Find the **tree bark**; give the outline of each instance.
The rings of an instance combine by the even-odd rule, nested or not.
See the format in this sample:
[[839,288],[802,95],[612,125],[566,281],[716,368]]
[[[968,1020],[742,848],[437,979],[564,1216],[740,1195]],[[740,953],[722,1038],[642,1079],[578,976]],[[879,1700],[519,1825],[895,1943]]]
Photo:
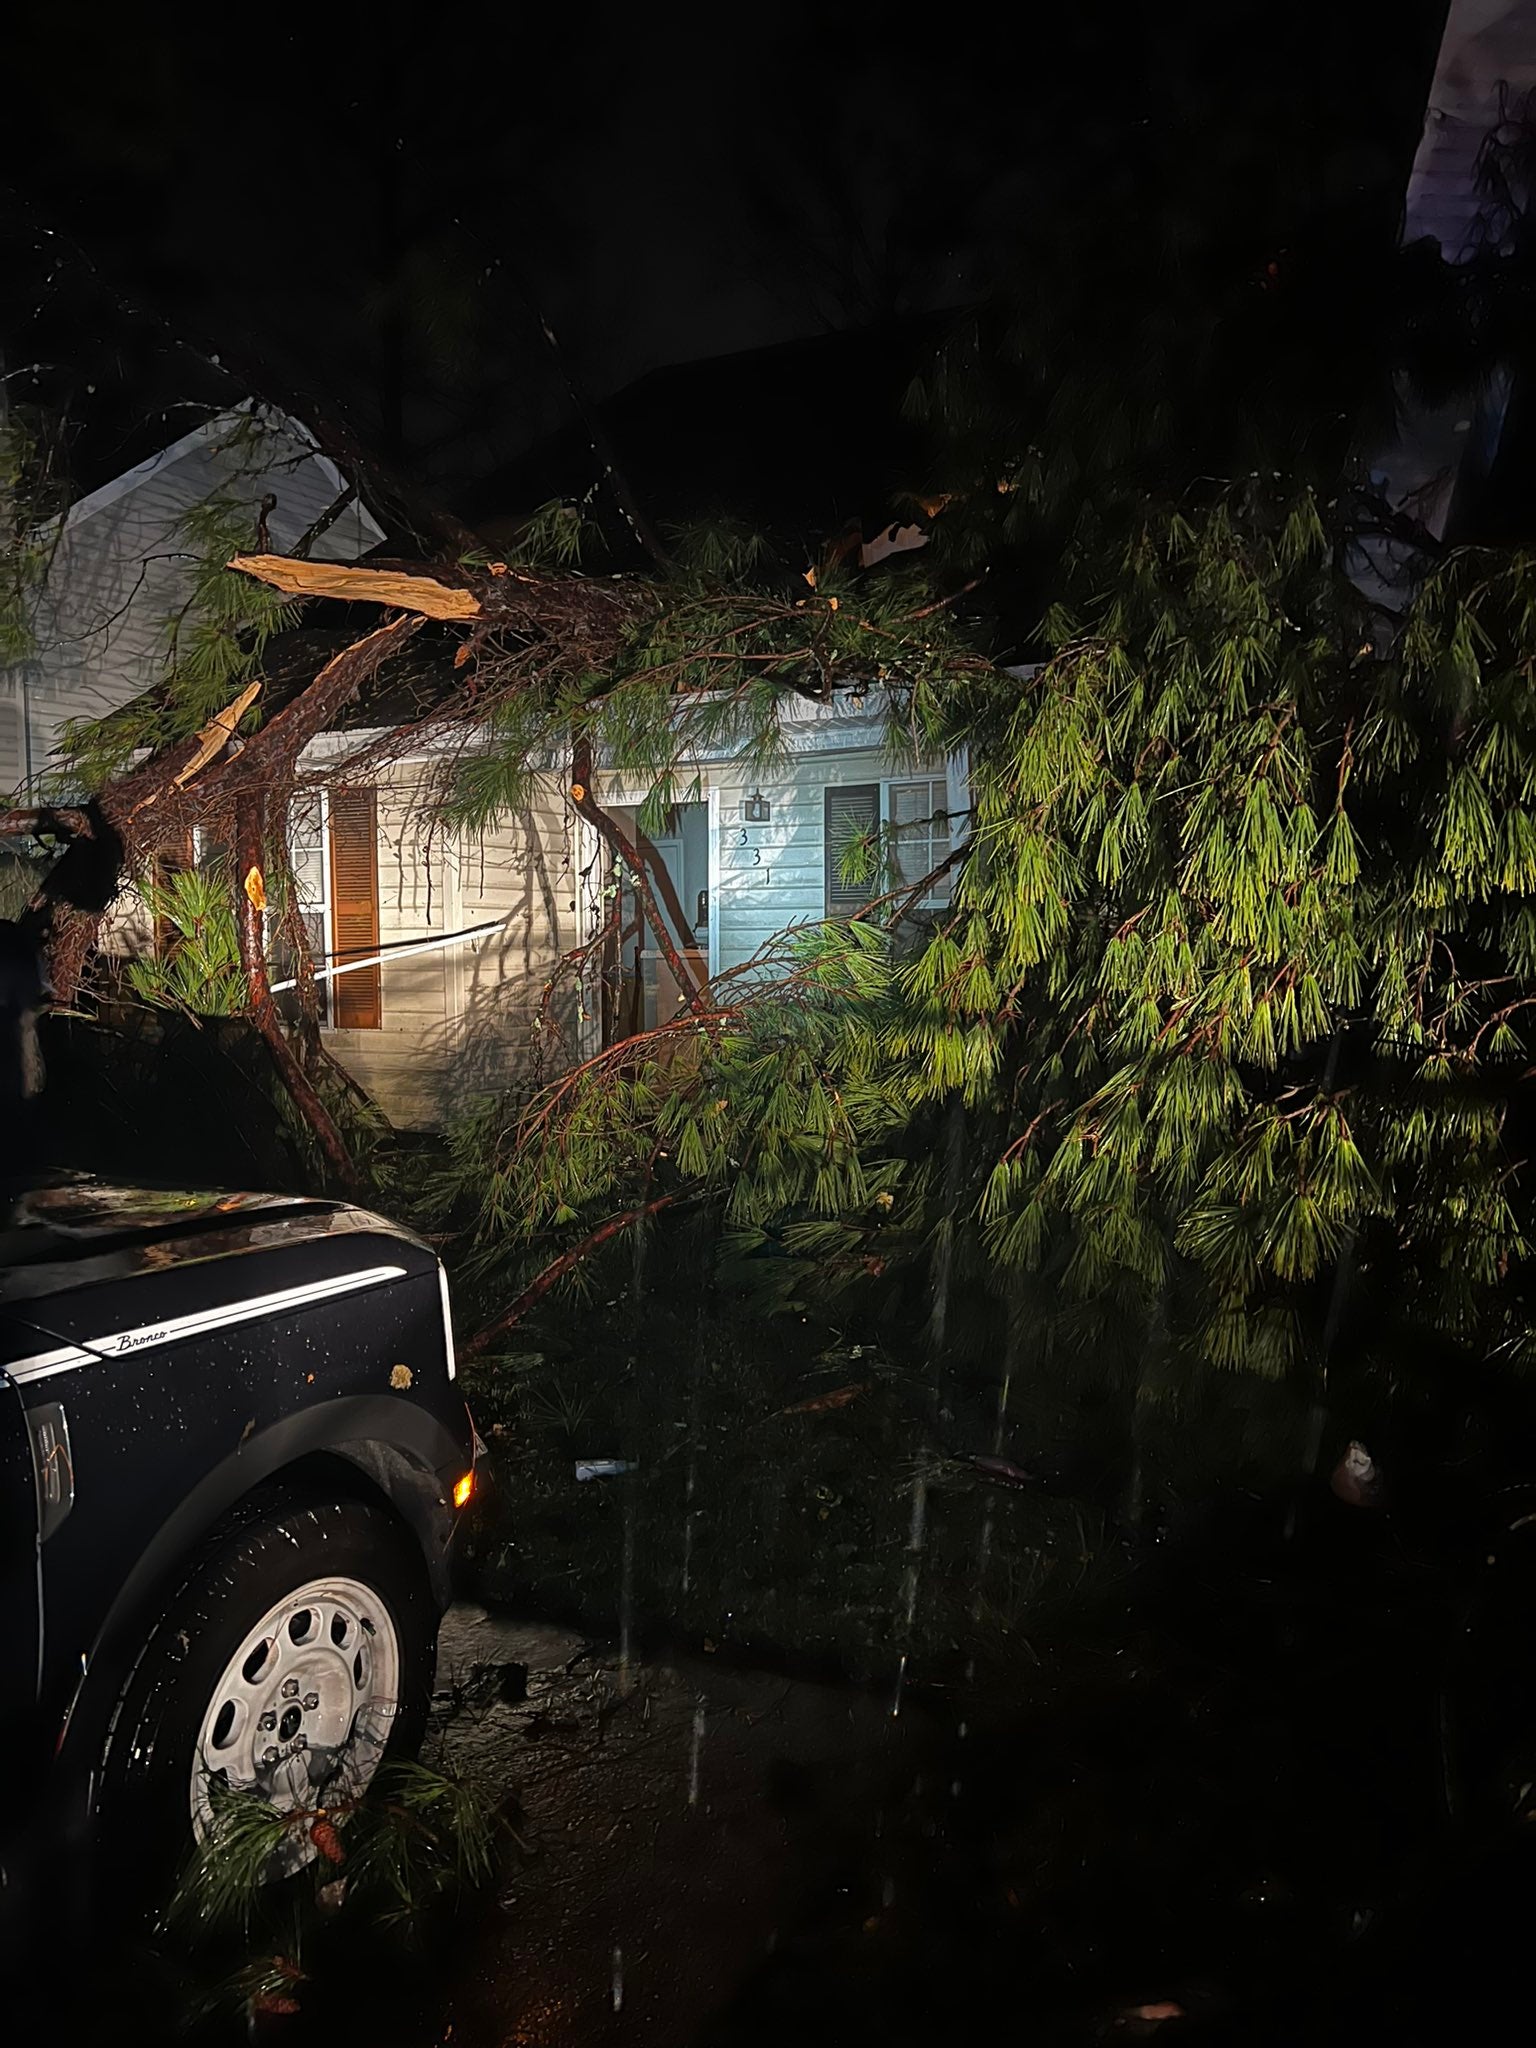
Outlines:
[[331,723],[362,687],[407,639],[419,631],[424,620],[412,614],[401,614],[336,654],[293,702],[264,725],[221,773],[225,789],[242,791],[279,768],[286,780],[304,747]]
[[[265,855],[265,800],[258,791],[249,791],[239,798],[235,807],[236,912],[241,962],[245,974],[249,1015],[267,1044],[287,1092],[315,1136],[340,1185],[349,1193],[357,1193],[360,1178],[339,1129],[285,1037],[268,982],[261,908]],[[261,888],[249,886],[253,874]]]
[[591,823],[609,850],[633,875],[635,892],[660,949],[691,1011],[702,1012],[707,1006],[700,989],[673,940],[656,899],[645,857],[595,799],[591,784],[593,766],[590,740],[579,738],[573,742],[570,799],[580,815]]

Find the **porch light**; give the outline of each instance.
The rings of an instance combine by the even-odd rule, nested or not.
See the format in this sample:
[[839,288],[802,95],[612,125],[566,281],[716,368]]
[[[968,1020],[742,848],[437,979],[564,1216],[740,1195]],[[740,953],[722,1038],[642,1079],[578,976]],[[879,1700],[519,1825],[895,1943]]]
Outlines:
[[769,821],[771,810],[770,802],[756,789],[745,801],[743,807],[743,815],[747,822],[762,823]]

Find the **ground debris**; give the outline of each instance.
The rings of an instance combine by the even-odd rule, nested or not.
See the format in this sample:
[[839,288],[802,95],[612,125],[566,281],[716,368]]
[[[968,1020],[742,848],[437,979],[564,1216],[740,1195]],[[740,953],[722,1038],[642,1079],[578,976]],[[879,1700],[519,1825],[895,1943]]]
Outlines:
[[874,1381],[851,1383],[776,1411],[774,1420],[799,1415],[810,1415],[833,1411],[847,1406],[874,1387]]

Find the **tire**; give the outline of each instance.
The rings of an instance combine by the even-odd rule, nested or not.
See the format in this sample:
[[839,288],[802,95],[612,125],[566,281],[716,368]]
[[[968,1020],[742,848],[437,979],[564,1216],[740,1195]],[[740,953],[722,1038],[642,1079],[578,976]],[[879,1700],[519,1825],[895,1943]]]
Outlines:
[[[98,1858],[111,1894],[160,1903],[200,1836],[212,1826],[217,1780],[268,1799],[280,1810],[319,1808],[353,1801],[381,1764],[416,1754],[432,1694],[438,1616],[422,1561],[409,1534],[386,1511],[357,1501],[277,1501],[225,1534],[198,1561],[151,1632],[124,1690],[108,1736],[98,1804]],[[305,1828],[297,1826],[270,1875],[288,1876],[316,1854]]]

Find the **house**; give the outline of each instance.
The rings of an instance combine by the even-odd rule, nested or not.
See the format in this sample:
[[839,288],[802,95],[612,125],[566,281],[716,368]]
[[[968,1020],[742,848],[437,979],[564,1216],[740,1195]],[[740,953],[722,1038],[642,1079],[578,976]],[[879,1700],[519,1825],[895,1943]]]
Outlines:
[[[613,919],[613,864],[552,770],[524,808],[481,834],[449,830],[434,795],[440,770],[475,737],[462,730],[401,752],[364,706],[305,750],[289,839],[312,949],[324,975],[323,1033],[332,1052],[400,1126],[436,1128],[477,1094],[529,1088],[557,1064],[675,1014],[680,996],[665,958],[622,887]],[[887,754],[879,705],[848,694],[828,704],[786,699],[780,765],[761,773],[722,752],[682,763],[683,795],[647,848],[673,945],[701,980],[746,968],[780,932],[857,909],[869,887],[844,878],[842,850],[879,826],[902,873],[914,881],[940,865],[970,808],[962,759],[905,764]],[[78,503],[64,520],[39,614],[36,658],[0,679],[0,785],[34,786],[46,771],[66,717],[97,715],[153,686],[163,664],[166,621],[185,600],[188,570],[177,523],[214,490],[244,494],[252,512],[270,494],[269,545],[285,551],[338,501],[342,479],[296,421],[253,410],[221,415]],[[1482,134],[1502,116],[1508,88],[1523,89],[1535,43],[1515,34],[1536,0],[1454,0],[1408,207],[1409,228],[1459,252]],[[1458,401],[1444,421],[1405,423],[1403,445],[1376,466],[1400,504],[1419,475],[1441,477],[1447,462],[1429,443],[1443,430],[1455,449],[1484,437]],[[320,538],[316,554],[356,560],[382,541],[382,526],[353,503]],[[598,767],[596,797],[630,838],[640,834],[645,791]],[[580,977],[560,982],[556,969],[580,948],[590,949]],[[1495,392],[1487,439],[1495,439],[1503,405]],[[543,1013],[552,983],[557,1039]],[[665,434],[658,443],[674,465],[683,459]]]
[[536,1031],[543,989],[561,958],[595,930],[599,890],[595,851],[556,777],[538,783],[527,807],[483,833],[454,832],[443,823],[436,789],[444,758],[467,743],[463,733],[430,742],[417,752],[369,762],[390,732],[361,726],[324,733],[305,751],[299,769],[310,785],[290,819],[290,851],[314,957],[342,968],[323,985],[321,1025],[327,1047],[399,1127],[435,1129],[476,1096],[530,1085],[543,1070]]
[[[522,812],[472,836],[445,827],[434,790],[445,756],[474,741],[462,731],[398,754],[364,708],[310,745],[299,766],[307,786],[290,819],[290,851],[311,947],[322,971],[322,1030],[331,1051],[400,1126],[435,1128],[474,1095],[532,1086],[554,1059],[542,1016],[546,986],[560,960],[610,926],[609,863],[553,773]],[[302,423],[254,404],[222,411],[78,501],[57,524],[28,659],[0,672],[0,789],[34,794],[57,785],[66,723],[100,717],[155,686],[164,670],[171,632],[190,595],[194,557],[184,529],[188,516],[216,498],[264,523],[270,547],[283,552],[333,512],[312,550],[317,559],[359,559],[381,543],[383,527],[347,487]],[[693,785],[648,847],[672,937],[700,980],[748,962],[784,928],[856,909],[870,889],[841,879],[838,858],[849,837],[883,827],[903,868],[918,878],[948,849],[948,814],[966,809],[960,765],[937,762],[909,772],[885,755],[878,705],[793,700],[785,715],[783,764],[764,779],[727,757],[686,762]],[[560,999],[566,1057],[673,1015],[679,998],[660,950],[625,894],[611,941]],[[597,795],[631,839],[640,836],[644,790],[599,773]],[[114,951],[153,944],[145,919],[128,914],[116,920]]]
[[[486,1062],[480,1076],[487,1087],[515,1068],[528,1022],[516,999],[571,941],[569,857],[553,798],[546,827],[516,824],[463,856],[422,813],[422,762],[396,763],[346,792],[319,790],[294,812],[292,840],[295,867],[317,956],[370,953],[403,937],[435,939],[463,924],[498,923],[501,938],[465,972],[460,959],[402,957],[339,979],[327,996],[325,1027],[339,1056],[404,1123],[435,1124],[466,1085],[463,1019],[495,1014],[495,1030],[471,1033]],[[195,561],[186,522],[215,500],[241,511],[277,551],[289,551],[327,518],[310,551],[315,559],[355,560],[379,546],[385,531],[302,423],[287,413],[253,403],[224,408],[76,501],[51,530],[47,570],[33,605],[29,656],[0,670],[0,792],[23,800],[60,789],[63,734],[70,721],[97,719],[155,687],[165,669],[172,633],[191,596]],[[130,953],[153,941],[135,901],[115,917],[108,949]],[[513,986],[504,1019],[492,994],[504,980]],[[349,738],[327,736],[333,757],[346,756]]]
[[[787,929],[854,913],[886,884],[848,875],[844,856],[850,841],[880,837],[901,880],[919,882],[942,862],[960,836],[970,805],[964,759],[958,756],[910,765],[891,758],[880,705],[848,698],[825,703],[791,697],[779,710],[784,761],[763,775],[732,759],[697,756],[683,767],[697,777],[690,799],[676,805],[667,833],[651,841],[671,886],[663,907],[675,921],[672,935],[700,980],[747,966]],[[642,1026],[666,1020],[678,998],[655,946],[646,934],[637,944]],[[610,778],[599,778],[599,793],[608,809],[632,835],[640,830],[639,793]],[[919,908],[937,908],[948,899],[951,879],[944,875]],[[632,932],[636,921],[621,898],[620,929]]]
[[[331,1050],[398,1125],[431,1129],[477,1094],[527,1088],[560,1061],[668,1020],[682,1000],[665,958],[627,889],[620,888],[617,920],[610,915],[611,862],[555,774],[539,780],[527,808],[483,833],[459,834],[443,826],[432,789],[442,756],[467,744],[462,732],[374,770],[360,787],[356,770],[389,734],[366,727],[321,735],[300,762],[317,786],[297,819],[293,847],[316,955],[360,963],[331,979],[323,1028]],[[919,881],[945,858],[969,811],[965,764],[959,757],[907,766],[889,755],[878,705],[788,700],[781,718],[783,761],[762,775],[735,759],[701,753],[680,764],[686,792],[657,833],[641,829],[645,789],[599,768],[594,794],[629,839],[642,841],[673,944],[699,981],[748,965],[785,930],[856,911],[877,886],[845,878],[841,856],[850,838],[879,830],[901,875]],[[565,1028],[562,1053],[551,1053],[542,1014],[546,987],[561,959],[582,946],[593,950],[583,974],[561,993],[555,1015]],[[948,897],[945,876],[928,907]]]
[[[288,416],[249,404],[216,414],[133,467],[78,499],[46,535],[50,558],[31,616],[31,658],[0,668],[0,791],[34,795],[48,787],[59,769],[59,740],[69,721],[97,719],[152,687],[163,672],[175,623],[190,594],[193,554],[183,526],[189,514],[219,498],[249,506],[253,528],[268,497],[267,528],[274,546],[292,546],[333,507],[346,488],[338,471],[302,425]],[[364,506],[353,498],[314,544],[317,556],[352,560],[377,545],[383,532]]]

